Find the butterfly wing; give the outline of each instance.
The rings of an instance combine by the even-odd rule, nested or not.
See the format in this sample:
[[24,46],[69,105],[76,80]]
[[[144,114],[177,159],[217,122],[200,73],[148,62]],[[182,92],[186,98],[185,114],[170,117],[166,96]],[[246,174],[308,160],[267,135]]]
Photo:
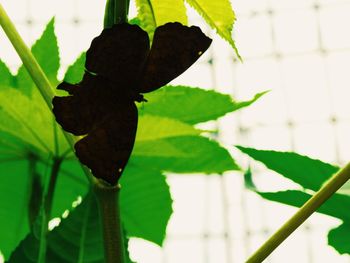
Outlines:
[[80,161],[91,169],[95,177],[103,179],[113,185],[116,184],[127,163],[132,151],[136,134],[138,116],[136,106],[132,100],[119,103],[115,108],[111,110],[109,115],[102,120],[88,135],[75,144],[76,154]]
[[125,24],[117,24],[110,28],[104,29],[101,34],[93,40],[89,49],[86,54],[86,69],[91,72],[108,79],[116,84],[115,87],[119,89],[129,90],[134,88],[138,78],[142,70],[149,51],[149,38],[147,33],[137,26],[124,23]]
[[85,135],[92,129],[96,121],[100,119],[104,114],[104,104],[99,103],[103,99],[103,95],[100,91],[105,87],[108,88],[108,84],[105,80],[87,73],[86,72],[81,83],[74,85],[64,82],[56,88],[68,91],[72,96],[60,97],[54,97],[52,102],[53,106],[53,112],[56,118],[56,121],[62,126],[64,130],[74,134],[75,135]]
[[138,91],[142,93],[149,92],[157,89],[166,84],[181,74],[186,70],[207,50],[210,45],[212,40],[203,34],[200,28],[194,26],[190,27],[184,26],[177,22],[175,23],[168,23],[157,28],[155,32],[152,46],[145,67],[142,79],[139,85]]

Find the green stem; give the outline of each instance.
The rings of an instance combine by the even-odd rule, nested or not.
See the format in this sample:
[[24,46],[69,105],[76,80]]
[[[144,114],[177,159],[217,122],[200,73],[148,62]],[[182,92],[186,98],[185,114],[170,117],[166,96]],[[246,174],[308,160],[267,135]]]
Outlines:
[[120,186],[108,186],[101,182],[94,185],[94,192],[97,198],[99,206],[100,213],[102,220],[103,233],[105,256],[105,263],[126,263],[125,255],[120,215],[119,200]]
[[127,23],[128,21],[129,0],[107,0],[105,9],[104,24],[104,28],[109,28],[113,26],[115,24],[123,23]]
[[258,263],[263,261],[291,234],[313,213],[328,199],[343,185],[350,179],[350,162],[345,167],[338,172],[327,182],[323,186],[315,195],[311,198],[279,229],[245,262],[247,263]]
[[[26,45],[9,17],[0,2],[0,24],[22,61],[29,74],[39,90],[51,112],[52,106],[51,102],[55,94],[51,84],[48,79],[30,50]],[[74,152],[74,145],[77,139],[72,135],[64,131],[63,132],[65,137]],[[83,165],[83,170],[89,181],[93,183],[95,181],[90,171]]]
[[47,193],[45,199],[44,207],[47,221],[48,220],[50,220],[51,216],[51,212],[52,208],[53,200],[55,189],[56,184],[59,173],[59,171],[61,164],[63,160],[59,158],[54,158],[53,161],[50,178]]

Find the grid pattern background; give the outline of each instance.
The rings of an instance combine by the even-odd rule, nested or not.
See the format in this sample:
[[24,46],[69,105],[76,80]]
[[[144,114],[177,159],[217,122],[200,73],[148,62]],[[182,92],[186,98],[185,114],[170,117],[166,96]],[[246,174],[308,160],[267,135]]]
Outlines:
[[[232,154],[243,167],[247,167],[250,160],[234,149],[233,145],[238,144],[262,149],[291,150],[330,162],[342,165],[350,159],[350,110],[349,106],[350,88],[350,37],[346,26],[350,24],[350,0],[232,0],[238,18],[235,28],[235,39],[245,63],[238,62],[231,48],[208,29],[207,33],[214,37],[213,45],[200,62],[173,82],[176,84],[187,84],[216,90],[233,95],[237,99],[246,99],[263,90],[272,91],[250,108],[224,117],[214,124],[219,126],[219,141],[232,150]],[[241,173],[227,173],[222,176],[212,175],[169,175],[168,180],[174,200],[174,213],[169,224],[167,240],[163,249],[143,240],[133,239],[130,246],[132,257],[139,263],[225,263],[242,262],[275,230],[295,212],[293,208],[265,201],[245,189]],[[56,15],[56,30],[60,47],[62,71],[83,51],[87,49],[92,38],[99,33],[104,9],[103,1],[93,0],[3,0],[3,4],[15,22],[27,43],[32,43],[40,34],[50,18]],[[329,229],[338,225],[340,221],[321,215],[313,215],[307,223],[293,234],[266,262],[350,262],[349,256],[341,256],[332,248],[327,246],[327,233]],[[262,190],[282,190],[296,186],[253,162],[254,181]],[[0,58],[6,61],[15,73],[20,62],[4,34],[0,31]],[[205,27],[203,21],[191,10],[189,16],[191,22]]]

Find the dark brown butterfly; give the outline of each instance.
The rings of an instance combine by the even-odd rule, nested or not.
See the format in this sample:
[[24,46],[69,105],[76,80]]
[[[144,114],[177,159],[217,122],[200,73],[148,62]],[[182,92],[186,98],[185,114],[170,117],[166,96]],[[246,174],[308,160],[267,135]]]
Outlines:
[[190,27],[184,26],[179,23],[168,23],[155,29],[152,48],[150,49],[148,34],[136,25],[124,24],[118,24],[109,29],[104,29],[100,36],[95,38],[86,54],[86,71],[82,81],[75,85],[63,82],[56,88],[68,91],[71,96],[63,97],[54,97],[53,102],[53,110],[57,121],[67,131],[77,135],[87,135],[75,144],[76,154],[80,161],[91,169],[95,177],[100,178],[113,185],[117,183],[131,154],[136,134],[138,115],[134,101],[143,101],[143,96],[139,93],[146,93],[157,89],[166,84],[189,68],[208,48],[211,43],[211,39],[205,36],[199,28],[194,26]]

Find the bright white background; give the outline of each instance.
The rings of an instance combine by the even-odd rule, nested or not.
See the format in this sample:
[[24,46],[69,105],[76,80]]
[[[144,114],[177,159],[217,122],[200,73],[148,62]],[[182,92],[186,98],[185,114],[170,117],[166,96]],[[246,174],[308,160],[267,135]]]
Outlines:
[[[213,45],[201,61],[173,82],[214,89],[233,95],[236,99],[248,99],[256,93],[266,90],[272,91],[249,109],[222,118],[217,124],[220,128],[220,142],[231,150],[233,155],[244,168],[248,163],[247,157],[234,150],[233,145],[238,144],[264,149],[291,150],[337,164],[343,164],[350,159],[350,109],[349,104],[350,90],[350,36],[348,28],[350,24],[350,0],[232,0],[237,16],[234,35],[244,63],[238,62],[228,44],[213,35],[194,12],[189,13],[191,22],[201,25],[206,32],[214,37]],[[168,228],[168,236],[163,249],[142,240],[133,239],[130,247],[133,259],[141,263],[240,263],[292,214],[296,209],[262,200],[253,193],[244,190],[242,175],[238,173],[228,173],[221,177],[214,175],[169,175],[168,180],[174,200],[174,212]],[[45,25],[52,16],[56,16],[56,31],[59,43],[62,67],[61,73],[83,50],[87,49],[92,38],[100,33],[105,1],[95,0],[3,0],[2,3],[13,19],[26,42],[30,44],[40,35]],[[349,256],[339,256],[334,249],[327,246],[327,233],[329,229],[338,225],[340,221],[321,215],[314,215],[307,223],[293,234],[266,262],[350,262]],[[278,190],[294,186],[260,166],[254,165],[255,179],[259,187],[268,190]],[[1,30],[0,35],[0,58],[10,65],[14,73],[17,69],[20,61]]]

